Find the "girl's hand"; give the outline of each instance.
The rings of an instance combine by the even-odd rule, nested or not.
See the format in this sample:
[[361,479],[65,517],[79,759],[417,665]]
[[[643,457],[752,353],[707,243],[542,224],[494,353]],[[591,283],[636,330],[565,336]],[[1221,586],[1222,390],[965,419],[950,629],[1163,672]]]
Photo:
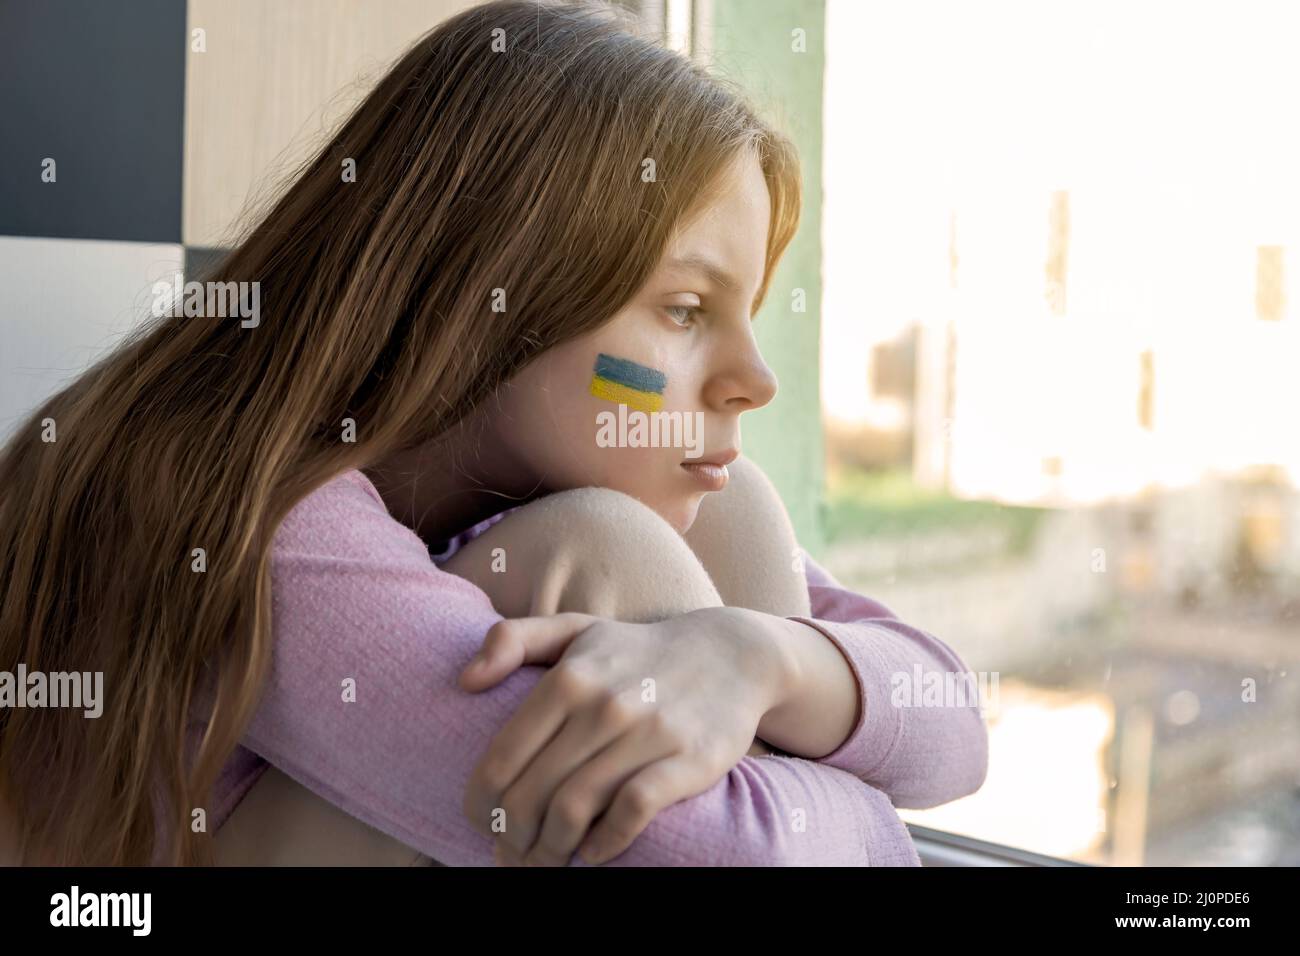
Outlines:
[[[468,782],[463,811],[480,832],[497,839],[498,862],[565,866],[580,843],[587,863],[603,863],[624,851],[662,808],[708,789],[747,754],[764,713],[778,705],[788,678],[788,662],[762,627],[754,627],[753,612],[717,606],[651,624],[629,624],[576,613],[504,620],[491,627],[480,653],[461,675],[461,687],[476,692],[492,687],[523,664],[554,664],[488,747]],[[504,831],[496,834],[491,826],[496,809],[504,811]]]

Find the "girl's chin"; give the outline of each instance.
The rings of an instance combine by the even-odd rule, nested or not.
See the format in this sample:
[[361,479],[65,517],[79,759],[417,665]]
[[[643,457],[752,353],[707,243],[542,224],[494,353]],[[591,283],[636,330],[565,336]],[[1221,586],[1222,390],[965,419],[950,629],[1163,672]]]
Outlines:
[[621,492],[635,498],[655,512],[680,534],[685,534],[695,522],[701,503],[710,492],[704,491],[693,491],[683,495],[681,488],[661,491],[657,494],[647,494],[645,488],[621,487],[613,483],[598,486]]
[[679,534],[685,535],[694,524],[698,514],[700,503],[706,495],[700,494],[692,496],[688,501],[674,503],[670,511],[666,514],[662,509],[658,512]]

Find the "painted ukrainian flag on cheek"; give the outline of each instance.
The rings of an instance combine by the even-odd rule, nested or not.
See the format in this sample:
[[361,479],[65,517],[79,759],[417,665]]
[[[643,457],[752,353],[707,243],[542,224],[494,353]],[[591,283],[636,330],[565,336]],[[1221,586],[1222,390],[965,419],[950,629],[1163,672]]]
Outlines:
[[623,359],[603,354],[598,355],[589,394],[612,402],[626,405],[630,409],[651,413],[659,411],[662,407],[666,376],[660,371]]

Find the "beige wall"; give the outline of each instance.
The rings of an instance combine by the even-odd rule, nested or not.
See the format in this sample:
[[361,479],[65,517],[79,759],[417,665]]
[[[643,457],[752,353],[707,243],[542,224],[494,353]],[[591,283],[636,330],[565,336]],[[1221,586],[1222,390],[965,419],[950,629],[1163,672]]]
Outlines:
[[[190,0],[188,7],[185,124],[183,239],[188,246],[230,246],[239,216],[272,196],[288,174],[316,148],[380,78],[385,70],[417,38],[454,13],[474,5],[475,0]],[[194,30],[203,28],[206,52],[194,52]]]

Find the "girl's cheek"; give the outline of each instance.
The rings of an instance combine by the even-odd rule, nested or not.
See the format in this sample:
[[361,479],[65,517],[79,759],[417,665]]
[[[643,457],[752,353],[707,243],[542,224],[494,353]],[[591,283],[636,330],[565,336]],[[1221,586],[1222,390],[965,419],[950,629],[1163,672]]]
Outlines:
[[668,374],[656,365],[647,364],[637,358],[600,351],[595,357],[588,386],[588,393],[611,407],[625,406],[629,410],[649,415],[664,409],[664,391],[668,384]]

